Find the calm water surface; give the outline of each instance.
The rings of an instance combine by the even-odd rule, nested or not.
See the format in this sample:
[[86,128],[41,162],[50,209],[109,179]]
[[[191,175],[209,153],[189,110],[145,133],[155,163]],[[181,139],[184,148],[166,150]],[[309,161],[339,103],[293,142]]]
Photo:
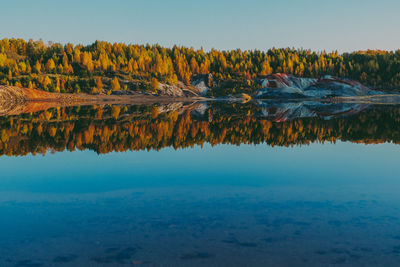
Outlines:
[[[369,122],[371,128],[366,135],[359,131],[352,137],[348,126],[338,133],[336,143],[314,141],[308,144],[295,144],[289,147],[260,144],[219,144],[212,147],[207,141],[201,146],[195,144],[176,149],[167,145],[157,151],[140,149],[99,154],[89,148],[80,150],[21,156],[1,156],[0,161],[0,266],[118,266],[125,265],[154,266],[400,266],[400,146],[379,140],[382,121]],[[7,139],[2,132],[2,148],[4,152],[17,142],[19,149],[25,151],[26,139],[14,139],[26,132],[22,130],[16,136],[7,131]],[[48,132],[46,144],[51,149],[59,146],[60,139],[56,139],[62,126],[54,133]],[[43,142],[31,133],[28,147],[34,152]],[[384,132],[395,141],[397,131],[396,120],[387,123],[393,128]],[[320,121],[335,130],[334,122],[325,118]],[[352,116],[352,125],[356,125],[362,119]],[[83,133],[85,126],[75,127],[76,131]],[[83,137],[87,144],[92,144],[89,137]],[[281,122],[271,123],[278,129]],[[50,126],[43,122],[44,131]],[[353,142],[340,140],[354,138]],[[112,129],[113,120],[107,125]],[[22,154],[14,149],[14,154]]]

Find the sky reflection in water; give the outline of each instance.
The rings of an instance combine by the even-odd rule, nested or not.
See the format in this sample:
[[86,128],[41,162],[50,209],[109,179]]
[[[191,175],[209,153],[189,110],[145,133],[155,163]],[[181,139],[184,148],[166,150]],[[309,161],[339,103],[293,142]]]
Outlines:
[[220,266],[263,266],[267,264],[305,266],[353,265],[367,266],[388,265],[392,266],[400,264],[400,197],[398,193],[400,187],[398,158],[399,146],[391,144],[363,145],[341,142],[337,144],[315,144],[290,148],[246,145],[236,146],[225,145],[198,147],[177,150],[165,148],[158,152],[139,151],[99,155],[90,151],[49,154],[45,156],[5,157],[0,158],[1,178],[0,211],[2,218],[0,222],[0,262],[7,266],[105,265],[142,264],[146,266],[185,266],[189,265]]

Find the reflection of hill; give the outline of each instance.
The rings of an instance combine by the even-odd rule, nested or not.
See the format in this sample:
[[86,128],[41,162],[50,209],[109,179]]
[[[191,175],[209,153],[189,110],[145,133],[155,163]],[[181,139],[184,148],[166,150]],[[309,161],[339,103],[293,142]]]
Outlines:
[[326,119],[331,119],[336,117],[347,116],[353,115],[359,113],[370,106],[369,104],[361,103],[344,103],[330,102],[302,101],[283,102],[271,101],[258,101],[257,104],[264,109],[262,109],[262,116],[274,121],[284,121],[296,119],[300,118],[315,117]]
[[[216,102],[211,102],[206,105],[200,104],[184,105],[177,103],[167,106],[104,106],[55,108],[32,114],[14,116],[0,117],[0,155],[21,155],[43,153],[48,151],[81,150],[89,149],[101,153],[130,150],[159,149],[166,147],[182,148],[209,143],[213,145],[220,144],[240,144],[245,143],[256,144],[263,143],[281,146],[308,144],[312,142],[334,142],[338,140],[365,143],[400,142],[400,106],[374,106],[339,104],[324,105],[320,103],[303,104],[273,103],[259,105],[249,104],[232,104]],[[292,115],[282,119],[282,113]],[[307,112],[297,110],[306,108]],[[296,109],[287,108],[289,106]]]

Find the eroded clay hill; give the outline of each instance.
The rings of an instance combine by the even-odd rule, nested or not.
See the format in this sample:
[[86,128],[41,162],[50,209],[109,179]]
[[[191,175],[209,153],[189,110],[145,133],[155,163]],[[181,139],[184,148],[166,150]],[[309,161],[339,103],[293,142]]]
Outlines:
[[11,86],[4,86],[0,85],[0,116],[9,115],[15,115],[23,113],[30,113],[48,109],[54,107],[60,107],[81,105],[106,104],[142,104],[161,103],[184,102],[195,101],[199,99],[196,98],[184,96],[183,97],[166,95],[157,96],[144,94],[130,95],[95,95],[81,94],[51,93],[34,89]]
[[37,101],[71,101],[77,99],[77,97],[71,94],[67,94],[51,93],[40,90],[32,89],[28,88],[24,88],[13,86],[6,86],[0,85],[0,101],[5,102],[14,102]]
[[74,102],[77,98],[76,96],[69,94],[65,94],[49,93],[44,91],[27,88],[24,88],[12,86],[4,86],[0,85],[0,116],[7,115],[14,115],[18,114],[25,113],[35,112],[53,107],[59,106],[63,106]]

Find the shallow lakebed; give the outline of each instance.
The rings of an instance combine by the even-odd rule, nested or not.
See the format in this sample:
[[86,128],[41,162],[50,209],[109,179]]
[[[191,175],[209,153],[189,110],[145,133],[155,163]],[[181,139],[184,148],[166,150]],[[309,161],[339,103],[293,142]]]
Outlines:
[[169,266],[395,266],[400,264],[400,168],[398,156],[400,135],[397,106],[335,103],[220,103],[216,102],[149,106],[115,106],[63,108],[0,118],[0,167],[2,171],[0,182],[0,266],[118,266],[122,265]]

